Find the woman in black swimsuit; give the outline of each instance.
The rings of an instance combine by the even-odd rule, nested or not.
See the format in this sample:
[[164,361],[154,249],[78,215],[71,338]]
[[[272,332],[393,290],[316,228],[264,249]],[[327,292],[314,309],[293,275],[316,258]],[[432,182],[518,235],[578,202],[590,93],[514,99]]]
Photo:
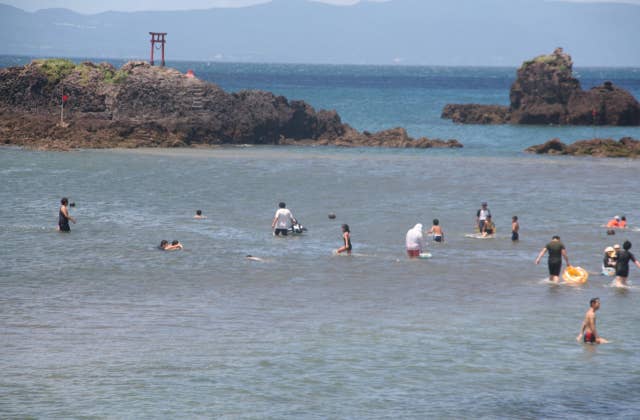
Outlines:
[[346,251],[350,256],[352,249],[352,245],[350,239],[350,230],[348,225],[347,224],[343,224],[341,228],[342,228],[344,244],[344,245],[335,252],[339,254]]
[[69,215],[67,207],[68,203],[68,199],[65,197],[61,199],[61,205],[59,211],[58,230],[62,232],[69,232],[70,230],[69,221],[76,223],[75,219]]

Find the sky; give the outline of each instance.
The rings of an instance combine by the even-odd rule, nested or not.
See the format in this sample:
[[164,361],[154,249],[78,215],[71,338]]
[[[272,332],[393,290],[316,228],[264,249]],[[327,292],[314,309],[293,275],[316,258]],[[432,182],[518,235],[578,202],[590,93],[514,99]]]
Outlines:
[[[66,8],[80,13],[89,14],[98,13],[106,11],[177,10],[205,9],[216,7],[241,7],[269,2],[270,0],[156,0],[70,0],[0,0],[0,3],[7,4],[28,11],[50,8]],[[316,1],[324,3],[344,6],[352,5],[361,1],[394,1],[392,0],[298,0],[302,1]],[[563,0],[577,2],[599,2],[640,4],[640,0]]]

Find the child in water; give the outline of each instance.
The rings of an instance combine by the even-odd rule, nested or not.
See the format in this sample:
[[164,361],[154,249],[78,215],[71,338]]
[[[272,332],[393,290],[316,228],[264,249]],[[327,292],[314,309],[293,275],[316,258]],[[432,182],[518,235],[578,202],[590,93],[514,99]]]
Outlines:
[[442,229],[440,225],[439,224],[439,219],[433,219],[433,225],[429,231],[427,233],[432,235],[432,237],[435,242],[440,242],[438,243],[444,242],[444,234]]
[[482,228],[481,232],[483,237],[494,235],[495,231],[495,224],[493,223],[491,215],[488,215]]
[[196,219],[204,219],[207,217],[202,215],[202,211],[200,210],[196,210],[196,215],[193,217]]
[[338,255],[339,254],[343,252],[347,252],[347,254],[351,256],[352,246],[350,239],[350,230],[348,225],[344,223],[341,227],[343,233],[342,238],[343,236],[344,245],[335,251]]
[[519,227],[518,216],[513,216],[512,219],[512,235],[511,240],[515,242],[519,240]]

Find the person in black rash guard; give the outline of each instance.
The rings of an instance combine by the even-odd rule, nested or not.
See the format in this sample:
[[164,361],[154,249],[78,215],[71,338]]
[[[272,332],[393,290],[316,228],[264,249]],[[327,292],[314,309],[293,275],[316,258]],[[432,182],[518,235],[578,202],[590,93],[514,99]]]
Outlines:
[[344,245],[335,252],[339,254],[343,252],[348,252],[346,253],[350,255],[352,250],[352,245],[350,239],[350,229],[348,225],[343,223],[342,227]]
[[68,200],[65,196],[61,200],[61,205],[59,209],[59,213],[58,230],[62,232],[70,232],[69,220],[70,221],[75,224],[76,222],[75,218],[71,217],[68,212]]
[[549,274],[549,279],[551,282],[558,283],[562,264],[562,258],[565,259],[567,266],[570,266],[566,250],[558,235],[554,235],[552,239],[540,252],[535,261],[535,264],[539,264],[540,260],[547,251],[549,252],[548,262]]
[[617,253],[616,268],[616,272],[615,287],[627,287],[627,280],[629,273],[629,262],[632,261],[636,266],[640,268],[640,262],[638,262],[633,254],[628,251],[632,248],[632,244],[628,241],[623,242],[623,250]]

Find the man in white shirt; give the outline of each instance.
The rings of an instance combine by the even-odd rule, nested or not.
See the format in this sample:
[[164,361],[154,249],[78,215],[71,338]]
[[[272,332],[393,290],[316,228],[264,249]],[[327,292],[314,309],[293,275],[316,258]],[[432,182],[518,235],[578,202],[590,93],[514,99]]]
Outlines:
[[477,225],[480,232],[482,232],[487,216],[491,216],[491,213],[487,206],[487,202],[483,202],[481,203],[481,207],[477,212]]
[[423,234],[423,225],[419,223],[407,232],[406,237],[406,247],[409,258],[415,258],[419,257],[423,250],[425,245],[425,242]]
[[286,205],[283,201],[279,203],[279,208],[276,212],[274,218],[272,222],[272,229],[275,228],[274,233],[275,236],[287,236],[289,230],[293,225],[293,224],[297,223],[290,210],[286,209]]

